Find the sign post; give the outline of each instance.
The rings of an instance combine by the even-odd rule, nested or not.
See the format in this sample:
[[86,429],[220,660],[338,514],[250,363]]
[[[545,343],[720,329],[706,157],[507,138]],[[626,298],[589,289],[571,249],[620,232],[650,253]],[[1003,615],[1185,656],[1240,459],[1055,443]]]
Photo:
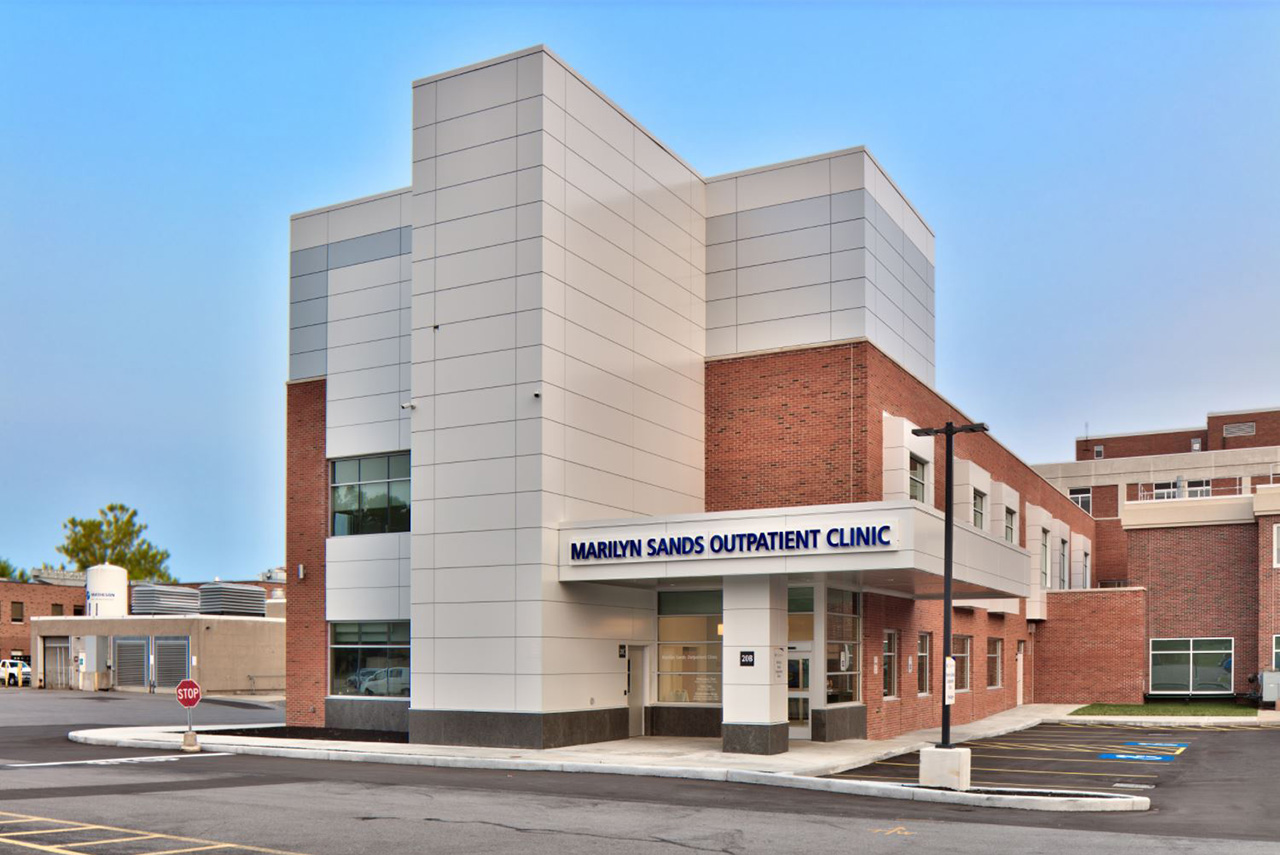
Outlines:
[[183,739],[182,750],[190,752],[196,752],[200,750],[195,733],[192,727],[192,709],[199,704],[202,696],[199,684],[190,679],[185,679],[176,686],[175,693],[179,704],[186,709],[187,717],[187,730],[184,734]]

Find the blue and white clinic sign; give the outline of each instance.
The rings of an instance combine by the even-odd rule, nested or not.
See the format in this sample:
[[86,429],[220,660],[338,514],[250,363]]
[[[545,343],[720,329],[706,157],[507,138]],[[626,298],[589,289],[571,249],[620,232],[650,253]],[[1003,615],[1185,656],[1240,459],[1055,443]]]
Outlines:
[[898,548],[895,526],[892,522],[876,522],[849,526],[773,529],[749,531],[687,533],[638,537],[605,536],[597,539],[575,539],[569,543],[569,561],[574,564],[593,563],[760,557],[765,556],[894,550]]

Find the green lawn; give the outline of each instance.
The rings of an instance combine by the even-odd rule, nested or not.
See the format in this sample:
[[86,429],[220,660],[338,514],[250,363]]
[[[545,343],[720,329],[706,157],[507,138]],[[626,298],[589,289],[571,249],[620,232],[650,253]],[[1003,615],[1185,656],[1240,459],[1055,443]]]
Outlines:
[[1257,709],[1249,706],[1241,705],[1228,701],[1193,701],[1189,702],[1169,701],[1161,701],[1143,704],[1115,704],[1095,703],[1076,709],[1070,715],[1124,716],[1257,716]]

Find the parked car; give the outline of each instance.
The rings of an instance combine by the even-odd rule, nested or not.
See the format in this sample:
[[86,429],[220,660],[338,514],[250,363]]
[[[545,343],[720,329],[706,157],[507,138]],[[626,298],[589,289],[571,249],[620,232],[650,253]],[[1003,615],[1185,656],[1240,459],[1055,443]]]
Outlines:
[[410,672],[408,668],[389,668],[378,670],[361,685],[360,692],[365,695],[398,696],[408,696],[410,692]]
[[359,692],[363,683],[374,675],[380,669],[372,668],[361,668],[349,675],[346,679],[347,686],[354,691]]
[[30,686],[32,682],[32,671],[30,665],[19,660],[7,659],[0,661],[0,682],[7,686]]

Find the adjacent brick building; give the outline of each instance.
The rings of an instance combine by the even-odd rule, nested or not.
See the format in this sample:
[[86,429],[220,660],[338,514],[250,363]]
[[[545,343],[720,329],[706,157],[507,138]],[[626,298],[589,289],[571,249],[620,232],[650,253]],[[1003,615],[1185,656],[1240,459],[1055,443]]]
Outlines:
[[37,616],[63,615],[70,616],[84,613],[85,591],[83,586],[0,580],[0,658],[16,658],[29,661],[31,654],[31,618]]

